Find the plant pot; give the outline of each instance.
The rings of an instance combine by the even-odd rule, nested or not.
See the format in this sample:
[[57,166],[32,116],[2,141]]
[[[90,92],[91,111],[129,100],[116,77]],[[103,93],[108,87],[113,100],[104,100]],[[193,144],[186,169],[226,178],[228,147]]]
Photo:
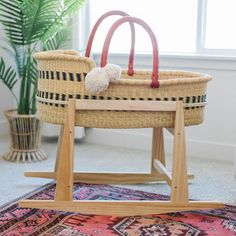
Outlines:
[[47,159],[46,154],[40,149],[41,143],[40,133],[41,127],[41,122],[37,119],[35,115],[18,115],[16,110],[9,110],[4,113],[9,123],[9,127],[11,144],[10,151],[2,157],[6,160],[14,162],[34,162],[41,161]]

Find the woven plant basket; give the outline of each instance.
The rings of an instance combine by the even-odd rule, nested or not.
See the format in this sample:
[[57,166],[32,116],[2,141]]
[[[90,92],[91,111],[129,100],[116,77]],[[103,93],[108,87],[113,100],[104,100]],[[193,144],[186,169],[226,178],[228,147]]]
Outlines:
[[[204,108],[206,104],[206,92],[207,82],[212,79],[209,75],[192,72],[180,71],[158,71],[159,66],[157,44],[155,36],[149,26],[144,22],[137,18],[126,16],[116,21],[112,26],[107,35],[103,49],[101,67],[105,66],[107,62],[108,50],[112,36],[116,29],[122,24],[126,22],[139,24],[149,33],[153,47],[153,67],[152,71],[137,70],[133,72],[130,69],[122,71],[122,77],[119,81],[111,83],[107,90],[98,95],[94,95],[85,90],[85,77],[87,73],[96,66],[94,61],[87,57],[76,55],[76,51],[55,51],[43,52],[35,54],[35,58],[37,61],[39,73],[37,100],[37,116],[41,121],[57,124],[63,124],[67,110],[66,105],[69,98],[81,99],[104,100],[130,100],[171,101],[177,101],[182,100],[184,103],[184,112],[185,126],[196,125],[203,122]],[[109,111],[77,111],[76,116],[75,125],[86,127],[109,128],[136,128],[159,127],[174,127],[174,115],[169,112],[153,112]]]
[[47,159],[46,155],[40,148],[41,144],[40,139],[40,122],[35,115],[18,115],[16,110],[10,110],[5,112],[5,116],[6,116],[9,123],[10,138],[11,142],[11,146],[9,152],[3,156],[4,160],[15,162],[34,162],[41,161]]

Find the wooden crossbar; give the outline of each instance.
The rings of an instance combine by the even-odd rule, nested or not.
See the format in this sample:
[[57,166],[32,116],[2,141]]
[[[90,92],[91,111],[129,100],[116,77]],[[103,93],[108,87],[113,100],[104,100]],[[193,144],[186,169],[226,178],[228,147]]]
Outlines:
[[76,110],[110,110],[137,111],[175,111],[176,109],[176,102],[170,101],[161,102],[151,101],[138,101],[120,100],[118,101],[114,100],[108,101],[110,100],[95,100],[97,101],[89,100],[76,100]]

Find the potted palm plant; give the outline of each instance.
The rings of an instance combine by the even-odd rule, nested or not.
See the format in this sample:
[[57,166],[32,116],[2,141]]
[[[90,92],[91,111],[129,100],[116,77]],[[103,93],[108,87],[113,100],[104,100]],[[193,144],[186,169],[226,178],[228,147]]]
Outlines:
[[84,0],[0,0],[0,21],[5,32],[7,45],[4,49],[15,61],[15,66],[7,65],[5,58],[0,57],[0,80],[11,92],[17,104],[17,109],[9,110],[5,112],[7,118],[10,126],[11,147],[9,152],[3,157],[10,161],[19,161],[24,162],[42,160],[46,158],[45,154],[40,149],[40,121],[35,117],[36,108],[37,72],[35,60],[33,58],[33,53],[37,51],[58,49],[67,40],[68,34],[66,24],[70,18],[79,8],[83,4]]

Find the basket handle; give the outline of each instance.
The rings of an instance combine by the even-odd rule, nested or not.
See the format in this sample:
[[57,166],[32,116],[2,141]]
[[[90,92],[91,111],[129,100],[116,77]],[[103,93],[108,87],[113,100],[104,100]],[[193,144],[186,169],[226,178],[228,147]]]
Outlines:
[[[130,16],[125,12],[117,10],[113,10],[115,11],[110,11],[104,14],[98,19],[93,28],[89,37],[89,38],[86,49],[85,56],[89,58],[90,54],[93,42],[97,29],[104,19],[110,16],[116,15],[125,16]],[[128,75],[132,76],[134,73],[133,64],[134,60],[134,56],[135,38],[135,28],[133,23],[130,23],[131,33],[131,46],[129,59],[128,70]]]
[[108,52],[112,36],[117,28],[124,23],[128,22],[132,22],[138,24],[144,28],[146,30],[150,37],[152,43],[153,51],[153,65],[152,78],[151,87],[154,88],[158,88],[159,86],[159,64],[158,47],[156,38],[151,28],[144,21],[140,19],[135,17],[126,16],[116,21],[111,27],[106,37],[103,48],[101,60],[101,67],[104,67],[107,63]]

